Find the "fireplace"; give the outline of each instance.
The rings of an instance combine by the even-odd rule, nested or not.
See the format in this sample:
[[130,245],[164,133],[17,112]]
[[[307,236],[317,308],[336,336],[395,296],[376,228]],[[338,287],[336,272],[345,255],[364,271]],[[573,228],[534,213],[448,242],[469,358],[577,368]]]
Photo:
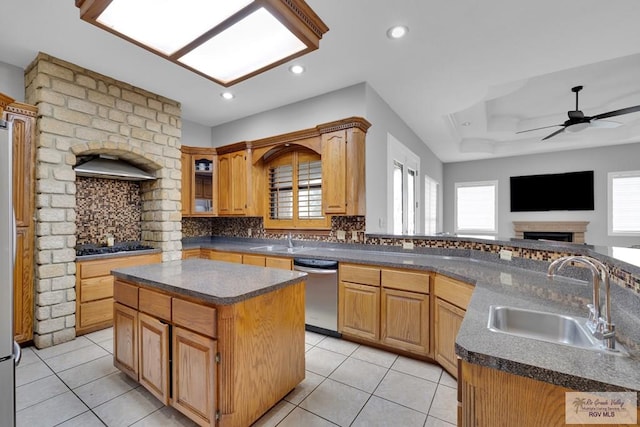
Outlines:
[[585,221],[527,221],[517,222],[513,222],[516,239],[525,239],[548,240],[577,243],[585,243],[585,235],[589,222]]
[[526,231],[522,233],[524,239],[533,240],[549,240],[563,242],[573,242],[573,233],[569,232],[542,232]]

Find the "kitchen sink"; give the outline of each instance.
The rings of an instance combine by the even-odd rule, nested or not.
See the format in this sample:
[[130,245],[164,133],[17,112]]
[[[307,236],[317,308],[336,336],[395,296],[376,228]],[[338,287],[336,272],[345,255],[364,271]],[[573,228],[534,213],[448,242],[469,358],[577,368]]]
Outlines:
[[491,305],[489,315],[488,328],[492,331],[559,344],[588,349],[597,350],[602,349],[601,345],[591,334],[585,325],[586,319],[577,317],[512,307]]
[[283,245],[266,245],[260,246],[250,248],[250,250],[261,251],[271,252],[278,253],[285,253],[292,254],[300,252],[304,250],[307,250],[311,248],[300,246],[290,247]]

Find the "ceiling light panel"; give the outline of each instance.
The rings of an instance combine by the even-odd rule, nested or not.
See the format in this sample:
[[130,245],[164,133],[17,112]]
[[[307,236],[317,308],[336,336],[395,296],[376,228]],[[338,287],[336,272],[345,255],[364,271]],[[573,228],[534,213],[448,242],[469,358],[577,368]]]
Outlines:
[[308,47],[264,8],[260,8],[239,22],[220,33],[179,59],[181,63],[211,76],[224,83],[228,83],[244,75],[252,73],[270,64],[281,60],[304,50]]
[[170,55],[216,26],[251,3],[253,0],[218,1],[204,0],[112,0],[106,10],[97,18],[98,22],[122,34],[166,55]]
[[304,0],[227,0],[223,1],[201,0],[75,0],[82,19],[151,51],[169,60],[227,87],[318,48],[320,39],[329,29]]

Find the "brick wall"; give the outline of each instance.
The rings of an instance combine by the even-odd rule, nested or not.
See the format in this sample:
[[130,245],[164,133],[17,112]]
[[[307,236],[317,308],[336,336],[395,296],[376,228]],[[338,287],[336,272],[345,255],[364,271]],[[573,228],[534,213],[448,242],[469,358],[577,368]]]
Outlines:
[[39,349],[75,338],[76,282],[75,248],[76,242],[76,177],[73,169],[78,155],[105,153],[116,155],[154,174],[158,180],[141,183],[142,213],[142,239],[144,243],[162,249],[163,261],[181,259],[181,218],[180,209],[181,166],[180,159],[181,111],[179,103],[47,55],[40,53],[25,72],[26,101],[39,107],[39,116],[37,121],[36,212],[36,249],[34,342]]

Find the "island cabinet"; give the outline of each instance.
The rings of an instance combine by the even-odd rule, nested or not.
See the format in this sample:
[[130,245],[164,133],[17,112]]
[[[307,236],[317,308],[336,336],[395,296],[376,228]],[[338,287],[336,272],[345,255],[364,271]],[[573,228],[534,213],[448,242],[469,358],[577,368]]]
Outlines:
[[304,379],[304,281],[228,305],[218,305],[163,290],[149,288],[141,284],[119,279],[115,282],[114,327],[114,365],[142,385],[164,404],[173,406],[200,426],[246,427],[256,420]]
[[429,333],[429,273],[409,270],[341,263],[339,267],[339,331],[345,336],[369,342],[395,350],[399,350],[422,356],[430,356]]
[[209,217],[217,215],[217,195],[214,189],[217,189],[217,181],[218,177],[217,166],[217,156],[214,148],[192,147],[182,146],[181,151],[182,183],[181,195],[182,211],[182,216],[201,217]]
[[457,378],[458,374],[458,358],[455,353],[455,340],[457,335],[473,292],[473,286],[468,284],[448,277],[443,275],[437,274],[434,281],[434,294],[435,298],[434,311],[434,333],[435,337],[434,342],[434,346],[435,360],[453,376]]
[[76,335],[81,335],[112,326],[113,322],[113,309],[114,279],[110,271],[116,268],[157,263],[162,261],[160,252],[153,254],[144,254],[119,257],[98,259],[76,262]]

